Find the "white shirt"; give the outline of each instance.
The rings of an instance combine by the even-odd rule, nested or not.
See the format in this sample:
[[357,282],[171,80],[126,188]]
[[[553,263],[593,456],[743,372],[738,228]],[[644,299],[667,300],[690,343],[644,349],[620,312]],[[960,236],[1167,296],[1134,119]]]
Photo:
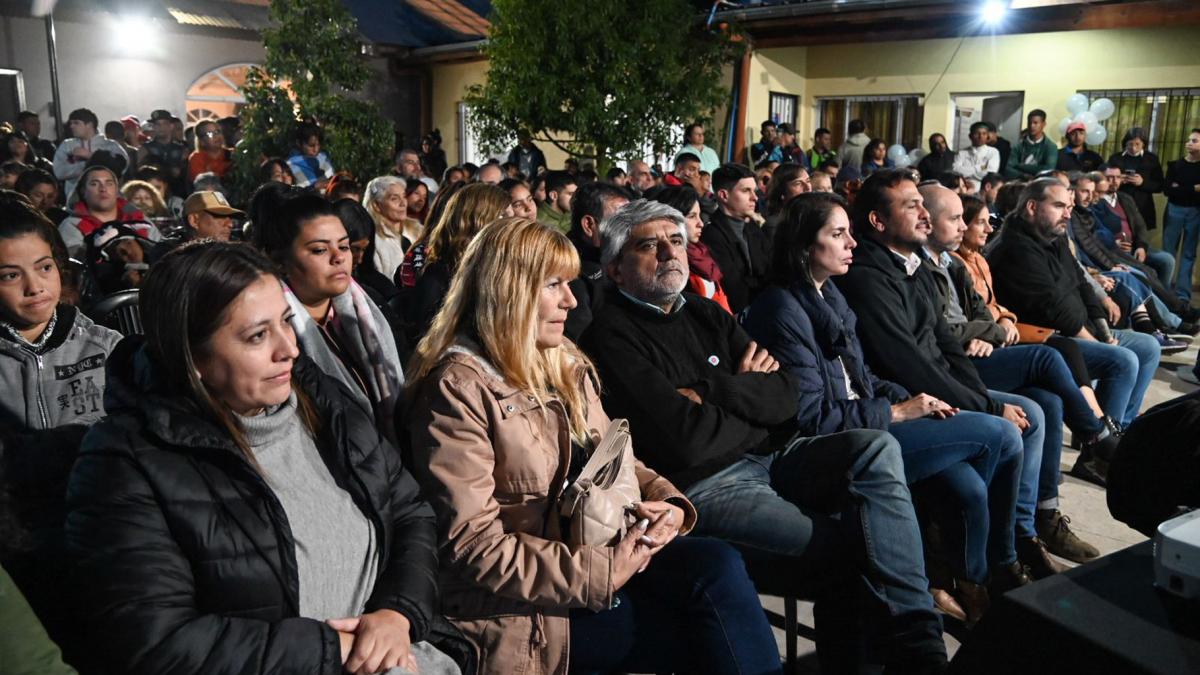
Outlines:
[[1000,157],[998,149],[985,145],[977,147],[972,146],[959,151],[956,155],[953,167],[955,172],[971,180],[979,181],[988,173],[998,172],[1000,164]]

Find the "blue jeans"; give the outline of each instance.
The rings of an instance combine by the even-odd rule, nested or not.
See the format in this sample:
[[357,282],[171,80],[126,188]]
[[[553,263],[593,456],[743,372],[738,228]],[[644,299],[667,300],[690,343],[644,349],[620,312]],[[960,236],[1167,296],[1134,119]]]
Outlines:
[[589,671],[731,673],[781,673],[778,650],[755,589],[748,576],[740,554],[731,546],[718,540],[691,536],[677,539],[656,554],[644,572],[637,574],[616,595],[616,607],[598,613],[580,609],[570,611],[570,671]]
[[1175,266],[1175,260],[1172,253],[1167,251],[1147,248],[1146,255],[1145,264],[1155,270],[1159,280],[1163,283],[1164,286],[1169,286]]
[[1103,411],[1123,427],[1131,423],[1138,413],[1145,393],[1161,358],[1161,349],[1154,337],[1127,330],[1116,330],[1112,333],[1118,340],[1118,344],[1114,345],[1088,340],[1077,340],[1080,351],[1091,375],[1100,381],[1096,389],[1097,399]]
[[[718,537],[759,554],[782,556],[796,572],[797,587],[813,580],[804,578],[810,569],[831,570],[846,576],[855,587],[829,598],[828,603],[855,606],[862,629],[866,656],[873,664],[945,656],[940,623],[929,596],[919,529],[905,477],[899,444],[889,433],[875,430],[854,430],[829,435],[793,439],[785,449],[764,455],[747,455],[722,470],[691,485],[685,492],[699,513],[695,534]],[[818,611],[825,600],[818,598]]]
[[1004,565],[1015,561],[1014,530],[1015,511],[1023,449],[1019,431],[1012,423],[990,414],[963,411],[945,420],[923,418],[890,425],[889,431],[900,443],[906,475],[910,485],[935,490],[951,512],[949,520],[962,522],[962,532],[947,532],[948,550],[958,549],[960,553],[952,562],[963,579],[981,584],[986,583],[991,563]]
[[1024,410],[1029,425],[1022,433],[1023,456],[1020,472],[1015,519],[1015,531],[1018,536],[1024,538],[1036,536],[1034,519],[1039,500],[1039,493],[1043,487],[1039,481],[1042,471],[1046,432],[1046,421],[1042,408],[1030,398],[1021,395],[989,389],[987,394],[992,398],[1003,403],[1019,406]]
[[[1182,248],[1178,256],[1178,274],[1175,284],[1175,292],[1184,299],[1190,299],[1192,291],[1192,282],[1193,270],[1197,254],[1197,247],[1200,243],[1200,207],[1179,206],[1168,202],[1165,213],[1163,229],[1163,248],[1168,253],[1174,254],[1179,247],[1182,238]],[[1163,279],[1165,285],[1170,286],[1170,277]]]

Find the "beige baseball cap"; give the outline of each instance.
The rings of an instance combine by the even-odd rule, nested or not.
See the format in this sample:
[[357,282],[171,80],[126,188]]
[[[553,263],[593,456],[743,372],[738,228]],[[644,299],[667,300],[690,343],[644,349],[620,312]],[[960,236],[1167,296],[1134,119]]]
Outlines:
[[222,193],[214,191],[197,191],[190,195],[184,203],[184,216],[204,211],[217,215],[226,216],[238,215],[242,216],[246,215],[243,211],[233,208]]

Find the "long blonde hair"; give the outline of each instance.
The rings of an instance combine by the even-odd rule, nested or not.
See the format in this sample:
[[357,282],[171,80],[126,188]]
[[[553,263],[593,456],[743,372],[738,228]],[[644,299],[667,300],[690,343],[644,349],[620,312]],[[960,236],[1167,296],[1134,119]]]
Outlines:
[[485,227],[469,244],[450,285],[448,295],[425,337],[421,340],[410,363],[410,391],[415,391],[461,336],[477,341],[489,362],[510,385],[530,394],[544,407],[549,398],[557,398],[566,408],[572,435],[579,441],[587,442],[585,376],[599,382],[591,361],[568,339],[555,348],[539,349],[536,343],[539,295],[547,279],[556,275],[565,281],[577,277],[581,265],[573,245],[561,232],[525,218],[504,218]]

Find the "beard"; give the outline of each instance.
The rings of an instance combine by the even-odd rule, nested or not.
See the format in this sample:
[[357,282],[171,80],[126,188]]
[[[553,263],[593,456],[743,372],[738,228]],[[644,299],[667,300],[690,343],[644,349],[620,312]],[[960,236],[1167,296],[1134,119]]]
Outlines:
[[638,279],[631,285],[630,294],[644,302],[660,306],[674,304],[687,284],[688,278],[687,265],[673,260],[659,265],[653,278],[645,279]]

